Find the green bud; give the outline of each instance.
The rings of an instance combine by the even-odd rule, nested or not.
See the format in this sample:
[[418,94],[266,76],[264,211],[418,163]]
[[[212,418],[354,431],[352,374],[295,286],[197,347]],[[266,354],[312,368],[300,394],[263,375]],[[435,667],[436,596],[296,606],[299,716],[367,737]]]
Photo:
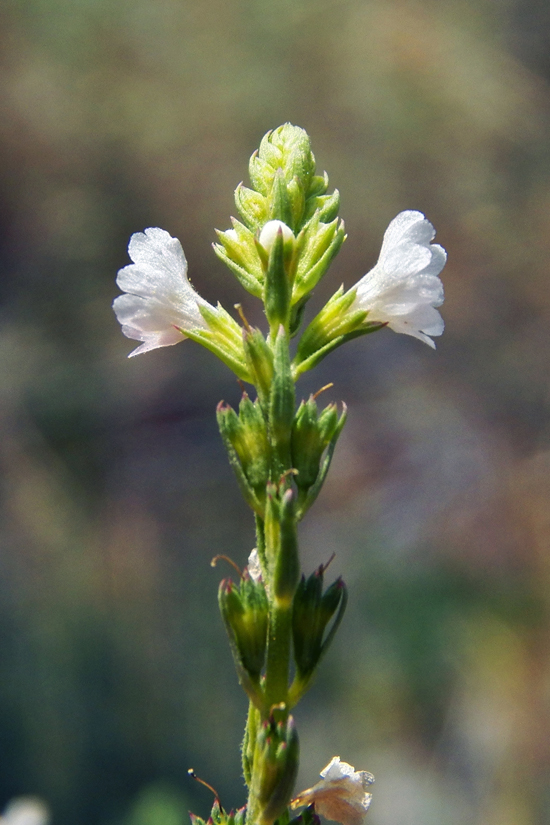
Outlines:
[[239,186],[235,194],[236,205],[245,223],[252,231],[260,229],[266,221],[273,219],[280,220],[287,224],[294,232],[298,232],[316,211],[320,210],[322,220],[330,221],[336,216],[339,198],[337,192],[327,196],[328,176],[315,176],[315,160],[307,133],[301,128],[288,124],[284,125],[265,135],[257,152],[252,155],[249,166],[249,173],[252,189]]
[[[327,195],[328,177],[315,175],[315,160],[307,133],[302,129],[287,123],[264,136],[258,151],[251,156],[249,167],[251,189],[240,183],[235,192],[235,202],[243,223],[233,220],[233,229],[218,233],[219,243],[214,245],[215,252],[230,268],[244,287],[252,294],[265,300],[267,314],[272,326],[281,323],[295,334],[305,302],[320,279],[345,238],[343,224],[338,222],[339,195],[337,191]],[[273,221],[282,222],[298,239],[295,249],[287,250],[284,256],[285,281],[280,250],[275,250],[272,259],[258,244],[258,234]],[[270,283],[264,288],[266,276]],[[291,289],[291,299],[287,294],[287,289]]]
[[290,221],[289,226],[298,227],[302,224],[302,216],[304,215],[306,200],[303,186],[299,179],[295,177],[288,183],[286,187],[290,213]]
[[235,202],[238,210],[248,228],[254,231],[265,222],[269,220],[268,203],[265,197],[260,193],[246,187],[245,188],[241,182],[235,192]]
[[244,825],[246,816],[246,806],[234,811],[226,812],[221,806],[219,800],[216,798],[209,817],[206,821],[190,812],[190,817],[192,825]]
[[230,463],[234,471],[246,501],[259,515],[263,515],[266,485],[269,477],[270,455],[270,448],[264,416],[258,401],[252,402],[245,392],[239,406],[239,415],[228,405],[221,401],[217,409],[218,426],[227,451]]
[[321,489],[329,469],[335,447],[346,420],[346,408],[344,404],[342,415],[338,417],[336,404],[330,404],[319,414],[315,399],[312,395],[306,403],[302,401],[294,419],[291,440],[291,453],[293,467],[298,471],[295,480],[298,490],[298,515],[301,519],[306,511],[316,499]]
[[243,393],[239,407],[239,426],[234,433],[233,444],[241,462],[244,472],[251,487],[260,499],[264,496],[269,474],[269,445],[266,424],[262,410],[258,402],[252,402],[247,393]]
[[219,607],[236,657],[237,671],[244,670],[255,684],[259,684],[259,677],[264,664],[267,639],[268,615],[268,604],[264,584],[260,581],[255,581],[245,574],[238,588],[230,579],[222,580],[219,590]]
[[[295,681],[289,692],[294,703],[305,690],[321,658],[329,647],[343,616],[347,602],[347,591],[344,583],[340,577],[323,593],[324,566],[320,566],[307,580],[303,575],[295,592],[293,604],[292,628],[296,676]],[[336,613],[335,620],[327,635],[325,633],[327,626]]]
[[[334,191],[331,195],[326,195],[314,196],[311,192],[308,201],[305,217],[307,221],[317,212],[321,221],[325,223],[330,222],[337,217],[340,204],[340,197],[338,189]],[[328,188],[328,177],[325,172],[325,178],[323,179],[324,191]]]
[[317,404],[312,395],[306,403],[302,401],[293,422],[291,442],[292,456],[292,463],[298,474],[295,480],[300,492],[305,493],[316,481],[319,471],[321,457],[334,435],[338,424],[338,417],[336,405],[331,403],[319,416]]
[[219,244],[213,244],[215,253],[231,270],[245,289],[256,297],[261,297],[263,290],[264,274],[261,260],[258,253],[253,232],[239,221],[232,219],[233,228],[224,232],[216,230],[219,240]]
[[254,773],[251,791],[251,797],[259,809],[254,818],[255,825],[271,825],[287,808],[291,798],[298,770],[299,750],[298,736],[292,717],[276,723],[271,716],[262,726],[258,733]]
[[346,237],[344,227],[344,223],[336,218],[330,223],[322,223],[320,212],[316,212],[310,220],[304,227],[297,239],[297,260],[292,299],[292,305],[298,303],[310,294],[327,270],[332,260],[339,250]]

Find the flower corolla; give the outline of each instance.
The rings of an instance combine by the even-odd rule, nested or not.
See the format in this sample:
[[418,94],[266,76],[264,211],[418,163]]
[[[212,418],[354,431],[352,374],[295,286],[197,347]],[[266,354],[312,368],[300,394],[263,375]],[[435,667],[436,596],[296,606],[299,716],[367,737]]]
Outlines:
[[446,251],[439,245],[430,243],[435,236],[434,228],[421,212],[408,210],[401,213],[391,221],[385,233],[379,258],[374,268],[353,287],[357,290],[356,298],[351,308],[368,310],[368,322],[384,323],[396,332],[411,335],[436,348],[431,336],[439,336],[443,332],[444,322],[436,308],[444,301],[443,286],[438,276],[446,262]]
[[125,294],[114,299],[113,308],[125,336],[144,342],[129,354],[133,356],[157,348],[176,344],[185,338],[185,331],[210,329],[200,311],[200,306],[212,308],[192,287],[187,277],[187,263],[180,241],[161,228],[149,228],[142,232],[133,234],[130,240],[128,251],[133,263],[121,269],[115,282]]
[[284,244],[290,240],[294,240],[294,235],[291,229],[286,224],[279,220],[271,220],[266,223],[260,232],[258,240],[261,245],[269,253],[280,231],[282,234]]
[[312,787],[299,794],[291,803],[292,808],[314,804],[316,813],[330,820],[346,825],[362,825],[370,805],[373,796],[365,790],[375,781],[373,775],[366,771],[356,771],[352,766],[335,756],[330,762],[320,773],[322,780]]

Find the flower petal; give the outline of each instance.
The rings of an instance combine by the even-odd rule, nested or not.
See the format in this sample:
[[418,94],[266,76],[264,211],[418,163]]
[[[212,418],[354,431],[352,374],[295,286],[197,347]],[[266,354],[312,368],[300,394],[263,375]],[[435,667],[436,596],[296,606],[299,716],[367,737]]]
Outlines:
[[446,251],[439,245],[431,243],[435,235],[434,227],[420,212],[406,211],[399,214],[390,224],[385,234],[379,259],[375,267],[357,283],[356,298],[352,308],[367,310],[369,322],[385,323],[396,332],[411,335],[434,347],[430,335],[441,335],[444,327],[443,320],[435,308],[443,303],[443,286],[438,276],[446,261]]
[[144,343],[130,354],[139,354],[155,348],[172,345],[184,339],[186,330],[209,329],[200,311],[199,306],[211,306],[197,294],[187,279],[187,263],[180,241],[161,228],[149,228],[132,236],[129,245],[129,253],[133,263],[120,270],[117,277],[117,284],[126,294],[117,297],[113,303],[113,308],[122,327],[122,332],[128,337]]

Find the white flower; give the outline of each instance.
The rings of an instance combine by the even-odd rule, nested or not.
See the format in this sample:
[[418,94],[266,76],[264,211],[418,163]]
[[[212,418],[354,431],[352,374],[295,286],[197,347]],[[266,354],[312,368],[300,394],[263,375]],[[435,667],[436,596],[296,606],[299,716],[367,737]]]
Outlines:
[[259,242],[269,254],[279,232],[282,232],[283,242],[285,243],[290,240],[294,240],[294,235],[291,229],[286,224],[279,220],[270,220],[263,227],[258,238]]
[[292,808],[314,804],[316,813],[330,820],[346,825],[362,825],[372,800],[372,794],[366,792],[366,788],[370,786],[374,781],[373,775],[366,771],[357,771],[349,764],[341,761],[336,755],[331,761],[321,772],[322,781],[299,794],[291,803]]
[[49,822],[50,816],[48,809],[43,801],[34,797],[20,797],[11,800],[0,817],[0,825],[45,825]]
[[126,337],[144,342],[129,354],[133,356],[153,349],[178,343],[186,337],[183,332],[197,329],[208,330],[208,325],[200,313],[199,306],[211,306],[195,292],[187,277],[187,262],[180,242],[162,228],[148,228],[144,232],[131,235],[128,251],[133,263],[118,271],[117,284],[126,293],[114,299],[113,308]]
[[413,336],[436,348],[430,336],[442,335],[444,327],[443,319],[435,308],[443,304],[443,286],[438,276],[446,263],[446,252],[441,246],[431,243],[435,235],[433,225],[418,211],[403,211],[392,221],[386,230],[378,262],[374,268],[358,282],[356,298],[351,308],[368,310],[368,321],[385,323],[396,332]]

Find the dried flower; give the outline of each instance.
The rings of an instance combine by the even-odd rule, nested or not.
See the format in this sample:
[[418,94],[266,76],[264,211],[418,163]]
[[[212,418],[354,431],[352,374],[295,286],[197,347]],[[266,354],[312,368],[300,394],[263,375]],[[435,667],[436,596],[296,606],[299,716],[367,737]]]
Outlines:
[[435,345],[430,336],[442,335],[444,323],[436,308],[443,303],[443,286],[438,276],[446,263],[446,252],[441,246],[431,243],[435,235],[434,227],[419,211],[403,211],[393,219],[386,230],[378,262],[374,268],[355,285],[357,296],[349,311],[361,309],[368,311],[368,322],[385,323],[396,332],[415,336],[435,349]]
[[215,310],[195,292],[187,277],[187,263],[180,241],[161,228],[148,228],[143,232],[132,235],[128,250],[133,263],[119,270],[117,284],[126,294],[117,297],[113,303],[113,307],[124,334],[129,338],[144,342],[129,355],[133,356],[157,348],[176,344],[185,338],[185,331],[210,329],[199,310],[200,306]]
[[299,794],[291,803],[292,808],[314,804],[316,813],[330,820],[346,825],[362,825],[371,802],[372,794],[366,792],[366,788],[374,782],[374,776],[366,771],[357,771],[349,764],[341,761],[336,755],[320,774],[323,779],[315,785]]
[[251,579],[255,582],[259,582],[262,578],[262,573],[260,560],[257,548],[253,548],[249,556],[247,566],[248,572]]

